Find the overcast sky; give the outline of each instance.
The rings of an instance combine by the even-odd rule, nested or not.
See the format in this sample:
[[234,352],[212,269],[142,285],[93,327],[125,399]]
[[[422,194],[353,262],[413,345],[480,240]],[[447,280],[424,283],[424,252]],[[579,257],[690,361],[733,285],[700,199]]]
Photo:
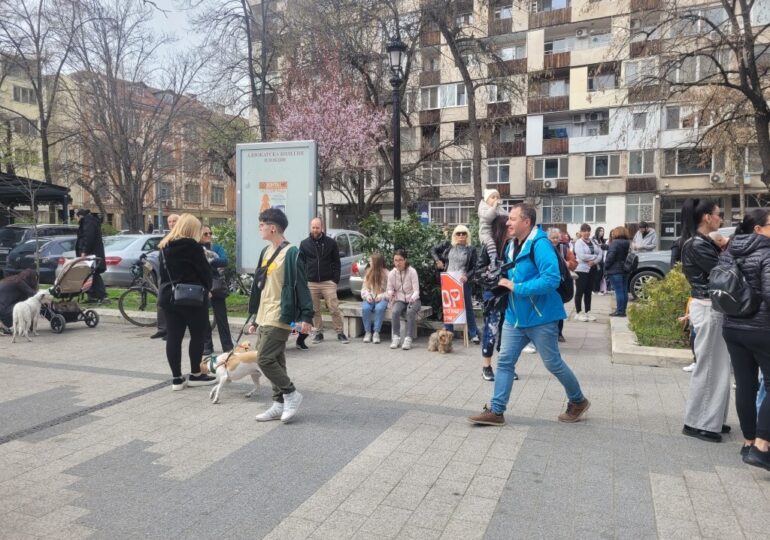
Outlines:
[[185,49],[196,46],[200,40],[195,33],[190,31],[188,27],[188,20],[189,12],[179,8],[184,3],[179,0],[154,0],[155,5],[163,11],[156,10],[153,21],[153,26],[156,33],[173,34],[178,41],[170,46],[168,53],[173,53],[175,49]]

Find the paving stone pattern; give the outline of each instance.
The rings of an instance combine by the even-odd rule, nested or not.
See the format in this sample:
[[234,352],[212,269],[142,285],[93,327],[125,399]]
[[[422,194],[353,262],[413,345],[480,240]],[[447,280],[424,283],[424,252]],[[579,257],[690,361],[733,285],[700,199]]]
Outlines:
[[[209,388],[192,388],[179,392],[152,386],[169,377],[162,343],[147,339],[152,330],[105,323],[94,330],[72,326],[59,336],[44,328],[32,344],[0,341],[0,362],[9,378],[0,397],[0,438],[38,426],[48,426],[0,445],[0,538],[227,538],[314,539],[713,538],[766,538],[770,525],[770,474],[741,464],[738,454],[740,434],[731,408],[732,434],[717,446],[680,435],[688,378],[680,369],[611,365],[606,315],[594,323],[567,322],[563,352],[593,403],[585,422],[569,426],[555,421],[565,405],[564,391],[535,355],[524,355],[516,368],[521,378],[514,386],[505,428],[471,426],[464,418],[489,400],[492,385],[480,379],[480,350],[459,345],[451,355],[428,354],[421,338],[412,351],[392,351],[382,345],[324,343],[305,353],[289,348],[290,373],[306,398],[294,424],[256,423],[253,416],[269,406],[270,392],[264,385],[257,397],[243,399],[250,385],[238,382],[225,386],[219,406],[208,403]],[[608,313],[609,299],[597,297],[595,312]]]

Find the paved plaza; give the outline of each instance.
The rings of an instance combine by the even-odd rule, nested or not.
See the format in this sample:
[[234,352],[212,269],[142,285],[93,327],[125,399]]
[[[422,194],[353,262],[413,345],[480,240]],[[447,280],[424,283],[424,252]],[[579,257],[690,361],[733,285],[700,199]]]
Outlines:
[[521,357],[505,428],[471,426],[464,418],[489,400],[492,384],[480,379],[480,348],[459,346],[447,357],[426,351],[426,338],[420,338],[412,351],[390,350],[386,344],[326,342],[304,353],[290,346],[287,354],[290,374],[305,398],[294,424],[257,423],[253,416],[269,406],[270,388],[264,383],[257,397],[243,398],[250,385],[240,381],[226,386],[217,406],[208,402],[209,387],[171,391],[163,342],[147,339],[154,330],[103,321],[95,331],[74,323],[58,336],[45,326],[33,343],[0,341],[0,362],[7,380],[0,398],[0,537],[7,539],[46,538],[384,539],[645,538],[766,538],[770,527],[770,473],[744,465],[739,458],[740,435],[733,405],[730,418],[734,432],[718,445],[683,437],[680,432],[689,376],[680,369],[613,365],[609,359],[608,298],[596,298],[597,323],[566,323],[563,352],[593,404],[584,423],[569,425],[555,421],[566,405],[562,387],[546,371],[536,354]]

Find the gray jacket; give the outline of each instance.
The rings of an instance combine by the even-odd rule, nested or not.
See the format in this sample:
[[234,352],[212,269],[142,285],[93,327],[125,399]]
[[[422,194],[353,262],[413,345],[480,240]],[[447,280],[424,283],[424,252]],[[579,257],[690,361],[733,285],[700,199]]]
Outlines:
[[632,247],[635,252],[642,252],[653,251],[657,249],[657,233],[653,230],[649,230],[647,235],[643,237],[640,229],[634,236],[632,242]]
[[[578,263],[576,270],[576,272],[589,272],[590,270],[589,262],[593,262],[595,267],[603,259],[603,252],[599,244],[592,239],[589,240],[590,245],[581,239],[578,239],[575,243],[575,253]],[[593,247],[593,253],[590,251]]]

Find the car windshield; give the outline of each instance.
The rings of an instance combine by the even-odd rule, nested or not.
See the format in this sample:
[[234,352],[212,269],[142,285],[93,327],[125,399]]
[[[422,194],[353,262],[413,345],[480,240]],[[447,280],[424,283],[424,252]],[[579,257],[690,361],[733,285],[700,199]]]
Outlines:
[[125,249],[133,243],[136,239],[136,237],[115,236],[111,236],[104,239],[105,250],[110,249],[108,250],[117,251]]
[[30,253],[36,251],[36,248],[50,242],[50,238],[39,238],[41,239],[27,241],[15,247],[12,251],[12,253]]
[[12,227],[4,227],[0,229],[0,246],[4,246],[9,247],[16,245],[22,238],[26,230],[22,228]]

